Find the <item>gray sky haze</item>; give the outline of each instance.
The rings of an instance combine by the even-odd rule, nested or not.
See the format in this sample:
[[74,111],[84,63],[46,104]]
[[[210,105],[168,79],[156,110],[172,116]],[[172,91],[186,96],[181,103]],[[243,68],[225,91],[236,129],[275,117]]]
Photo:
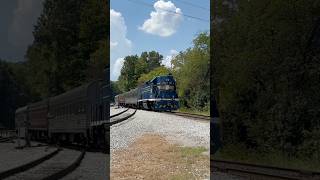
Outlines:
[[0,3],[0,59],[13,62],[18,61],[24,60],[24,56],[26,52],[28,45],[32,44],[33,38],[32,34],[33,28],[36,23],[37,19],[41,13],[43,0],[2,0]]

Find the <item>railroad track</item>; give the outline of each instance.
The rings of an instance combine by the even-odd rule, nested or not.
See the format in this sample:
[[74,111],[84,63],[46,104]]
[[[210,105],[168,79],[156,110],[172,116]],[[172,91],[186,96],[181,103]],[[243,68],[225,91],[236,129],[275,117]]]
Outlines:
[[179,112],[172,111],[171,114],[173,114],[179,116],[191,118],[203,120],[208,120],[208,121],[210,120],[210,116],[209,116],[194,114]]
[[117,124],[128,119],[134,115],[136,113],[137,109],[135,109],[135,111],[133,113],[126,115],[123,117],[118,117],[119,115],[124,113],[125,112],[129,110],[129,107],[128,109],[120,113],[118,113],[118,115],[113,117],[113,119],[110,118],[109,126],[111,126],[115,124]]
[[77,168],[80,165],[81,161],[84,157],[86,150],[79,151],[63,148],[56,148],[58,149],[38,159],[20,166],[0,173],[0,179],[12,180],[19,179],[33,179],[52,180],[56,180],[61,178],[67,175]]
[[125,110],[110,116],[110,119],[120,115],[128,111],[130,108],[128,108]]
[[316,172],[296,169],[283,168],[271,166],[262,165],[245,163],[232,161],[220,160],[212,160],[211,158],[211,168],[215,171],[227,172],[225,173],[241,176],[247,178],[245,179],[260,180],[267,179],[282,180],[286,179],[287,180],[302,180],[306,179],[311,180],[320,180],[320,172]]
[[12,141],[14,137],[1,137],[0,139],[0,143],[9,142],[7,141]]

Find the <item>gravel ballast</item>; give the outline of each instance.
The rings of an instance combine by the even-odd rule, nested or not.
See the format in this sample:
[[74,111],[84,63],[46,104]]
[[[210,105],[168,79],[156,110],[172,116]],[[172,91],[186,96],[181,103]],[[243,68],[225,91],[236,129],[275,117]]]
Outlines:
[[116,105],[115,107],[110,107],[110,116],[114,115],[121,112],[126,110],[128,108],[119,107],[119,109]]
[[110,136],[111,140],[110,147],[111,152],[120,149],[128,147],[136,138],[146,133],[153,133],[165,136],[170,142],[184,146],[202,146],[209,149],[210,144],[210,126],[209,121],[198,121],[184,117],[168,114],[150,111],[138,110],[134,116],[123,122],[112,126]]

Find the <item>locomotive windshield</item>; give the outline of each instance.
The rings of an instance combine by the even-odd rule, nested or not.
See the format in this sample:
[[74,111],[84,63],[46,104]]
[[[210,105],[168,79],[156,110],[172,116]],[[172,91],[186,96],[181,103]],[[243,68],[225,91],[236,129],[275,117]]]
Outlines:
[[174,90],[175,89],[174,85],[159,85],[157,86],[159,90]]
[[159,90],[164,90],[168,91],[171,90],[175,90],[175,84],[172,82],[163,82],[157,85],[157,86]]

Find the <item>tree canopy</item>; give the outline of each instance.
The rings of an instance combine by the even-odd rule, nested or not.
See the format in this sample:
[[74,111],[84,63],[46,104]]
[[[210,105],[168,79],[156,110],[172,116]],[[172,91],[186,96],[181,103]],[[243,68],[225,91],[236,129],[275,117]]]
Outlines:
[[217,100],[220,113],[223,124],[223,140],[225,144],[243,143],[247,148],[265,152],[279,151],[289,155],[315,157],[319,158],[320,140],[319,125],[320,95],[318,90],[320,86],[319,45],[315,45],[319,40],[319,29],[320,5],[314,1],[304,0],[293,1],[287,0],[279,1],[273,0],[249,1],[239,0],[231,6],[226,3],[219,3],[220,10],[216,13],[218,20],[213,31],[213,45],[212,82],[213,86],[212,90]]
[[85,82],[97,77],[92,68],[98,68],[97,71],[101,73],[101,64],[105,64],[109,62],[106,51],[108,39],[108,12],[106,0],[73,0],[69,1],[55,0],[45,0],[44,7],[33,32],[34,40],[33,44],[29,46],[26,56],[32,79],[32,85],[37,92],[43,97],[53,96],[80,85]]
[[8,127],[13,127],[14,123],[14,113],[16,108],[20,107],[39,100],[57,95],[92,80],[99,79],[103,79],[104,74],[102,70],[109,65],[109,56],[108,52],[109,46],[109,28],[108,30],[109,17],[108,0],[45,0],[43,4],[43,9],[41,14],[37,21],[33,31],[34,40],[27,50],[25,56],[27,61],[22,63],[10,63],[0,62],[0,66],[1,96],[1,106],[5,106],[0,111],[1,120],[9,123],[3,123]]

